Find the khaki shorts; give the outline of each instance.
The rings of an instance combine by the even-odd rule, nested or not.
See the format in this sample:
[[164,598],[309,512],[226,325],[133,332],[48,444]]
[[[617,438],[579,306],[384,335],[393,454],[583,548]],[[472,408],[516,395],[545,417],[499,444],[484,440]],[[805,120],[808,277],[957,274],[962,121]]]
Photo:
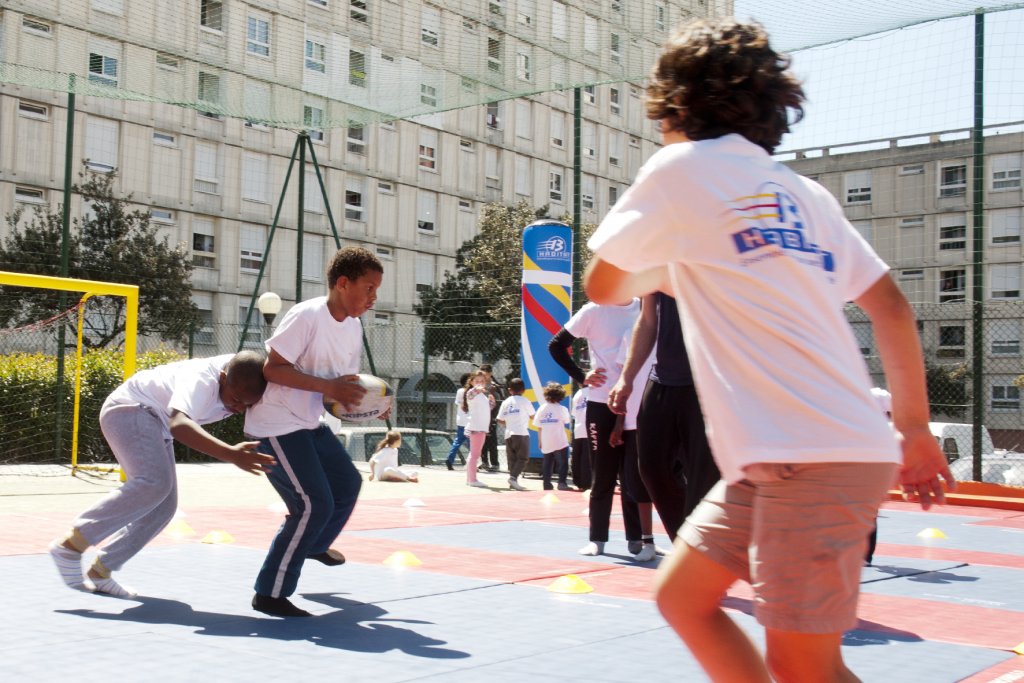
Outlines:
[[856,606],[868,535],[872,529],[880,503],[895,480],[898,465],[887,463],[826,463],[804,464],[762,463],[746,467],[746,480],[730,485],[720,480],[688,518],[680,534],[685,542],[751,584],[754,592],[754,615],[765,628],[804,633],[839,633],[856,625]]

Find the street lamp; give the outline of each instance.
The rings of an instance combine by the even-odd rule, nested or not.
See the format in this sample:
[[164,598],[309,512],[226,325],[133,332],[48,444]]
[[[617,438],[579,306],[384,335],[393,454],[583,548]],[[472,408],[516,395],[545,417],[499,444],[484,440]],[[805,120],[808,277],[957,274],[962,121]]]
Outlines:
[[280,296],[273,292],[268,291],[260,295],[257,302],[257,308],[263,316],[266,326],[271,326],[276,316],[280,311],[282,307],[282,302]]

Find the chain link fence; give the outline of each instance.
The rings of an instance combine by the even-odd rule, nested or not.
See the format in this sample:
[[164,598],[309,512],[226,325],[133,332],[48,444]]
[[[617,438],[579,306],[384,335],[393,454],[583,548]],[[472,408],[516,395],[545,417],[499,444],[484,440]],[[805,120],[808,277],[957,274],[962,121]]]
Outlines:
[[[974,424],[981,426],[981,479],[1024,487],[1024,431],[1024,414],[1019,397],[1024,378],[1021,344],[1023,301],[987,302],[976,312],[971,303],[914,304],[925,355],[933,428],[959,479],[977,479],[974,460]],[[452,434],[455,430],[454,397],[464,375],[484,363],[492,364],[495,381],[503,384],[519,373],[518,320],[502,324],[425,327],[419,323],[368,324],[361,368],[388,381],[397,395],[390,426],[408,430],[426,430],[439,438],[430,451],[441,449],[447,441],[435,433]],[[68,463],[72,436],[71,409],[74,397],[74,348],[69,348],[65,361],[63,415],[57,416],[56,323],[0,333],[0,463]],[[110,454],[98,431],[97,416],[104,397],[120,382],[121,358],[115,351],[93,351],[84,354],[78,445],[80,462],[110,462]],[[231,324],[207,324],[184,335],[188,341],[174,344],[139,338],[140,368],[176,359],[235,352],[243,326]],[[877,387],[886,387],[870,323],[861,310],[852,305],[846,312]],[[246,332],[243,347],[260,348],[272,329],[255,323]],[[234,418],[216,427],[224,439],[241,438],[241,419]],[[195,455],[182,451],[184,459]]]

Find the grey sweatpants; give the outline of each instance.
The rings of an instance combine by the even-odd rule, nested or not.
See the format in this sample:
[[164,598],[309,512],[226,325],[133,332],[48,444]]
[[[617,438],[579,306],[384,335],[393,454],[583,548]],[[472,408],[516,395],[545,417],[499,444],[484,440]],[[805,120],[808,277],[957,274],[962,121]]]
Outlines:
[[99,559],[108,570],[116,571],[162,531],[174,516],[177,506],[177,487],[172,439],[161,419],[152,408],[135,403],[105,403],[100,414],[100,428],[127,478],[126,483],[80,515],[73,525],[90,545],[95,545],[110,537],[109,543],[99,551]]

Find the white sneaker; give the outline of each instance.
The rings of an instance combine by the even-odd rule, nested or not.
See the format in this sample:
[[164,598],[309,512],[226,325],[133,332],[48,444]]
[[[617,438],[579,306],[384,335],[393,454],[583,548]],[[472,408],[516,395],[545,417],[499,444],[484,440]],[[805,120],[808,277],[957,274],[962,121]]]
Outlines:
[[654,544],[643,544],[641,550],[633,556],[634,561],[639,562],[652,562],[657,556],[656,549]]
[[471,487],[482,488],[489,488],[486,484],[479,480],[475,480],[477,481],[467,482],[467,485]]
[[514,479],[509,479],[509,489],[517,491],[524,491],[529,490],[520,484]]
[[590,542],[578,551],[578,554],[586,556],[593,556],[602,555],[604,552],[604,542]]

